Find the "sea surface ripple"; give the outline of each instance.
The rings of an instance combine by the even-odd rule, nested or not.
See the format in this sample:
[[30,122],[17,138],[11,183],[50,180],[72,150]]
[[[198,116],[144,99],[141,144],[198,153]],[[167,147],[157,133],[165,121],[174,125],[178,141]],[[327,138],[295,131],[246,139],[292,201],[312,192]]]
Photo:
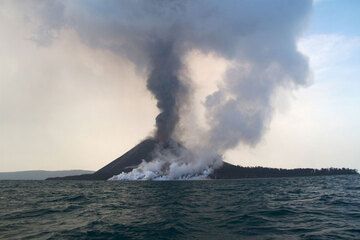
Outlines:
[[332,176],[330,177],[315,177],[263,179],[187,181],[145,181],[131,182],[113,181],[109,182],[97,181],[0,181],[0,239],[223,239],[360,239],[360,176]]

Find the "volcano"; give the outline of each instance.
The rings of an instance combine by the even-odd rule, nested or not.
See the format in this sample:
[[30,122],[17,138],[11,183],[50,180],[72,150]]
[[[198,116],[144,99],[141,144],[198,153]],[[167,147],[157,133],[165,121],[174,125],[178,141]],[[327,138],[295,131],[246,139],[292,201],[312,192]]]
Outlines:
[[[223,162],[222,166],[214,170],[209,176],[210,179],[229,179],[252,178],[284,177],[309,176],[340,175],[357,174],[357,171],[353,169],[344,169],[346,168],[338,169],[334,168],[318,169],[305,168],[291,169],[266,168],[262,167],[243,167],[234,165],[229,163]],[[154,159],[153,153],[155,149],[160,143],[156,139],[150,138],[143,141],[127,152],[123,155],[116,159],[97,171],[91,174],[86,174],[62,177],[50,178],[46,180],[107,180],[114,176],[123,172],[127,173],[131,171],[144,161],[148,162]],[[167,146],[171,151],[171,145]]]
[[[121,173],[126,172],[124,173],[130,172],[140,164],[144,161],[148,162],[154,159],[153,153],[156,147],[160,144],[171,151],[176,151],[176,149],[171,149],[174,144],[182,147],[180,143],[167,144],[161,143],[153,138],[149,138],[144,140],[123,155],[108,164],[97,171],[91,174],[86,174],[71,176],[52,178],[47,179],[50,180],[107,180],[112,177]],[[211,177],[214,178],[222,178],[221,174],[219,175],[217,170],[215,170]],[[236,166],[226,163],[221,167],[226,169],[232,166],[236,168]]]

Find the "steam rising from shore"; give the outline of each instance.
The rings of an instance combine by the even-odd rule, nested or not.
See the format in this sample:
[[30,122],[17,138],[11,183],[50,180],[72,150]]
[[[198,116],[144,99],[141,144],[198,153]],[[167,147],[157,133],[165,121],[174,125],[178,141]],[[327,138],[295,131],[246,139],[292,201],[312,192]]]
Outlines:
[[[291,89],[305,85],[308,73],[308,64],[306,58],[297,50],[296,42],[305,24],[311,8],[311,1],[275,0],[271,1],[255,0],[195,0],[191,1],[183,0],[164,1],[160,0],[68,1],[37,1],[33,12],[43,20],[37,39],[42,44],[48,44],[60,29],[69,28],[76,31],[84,43],[94,48],[107,49],[118,55],[125,56],[135,64],[140,72],[147,72],[147,87],[156,98],[159,114],[156,119],[156,131],[154,136],[160,144],[152,162],[140,164],[138,168],[129,173],[122,173],[112,179],[176,179],[205,177],[221,164],[218,156],[240,144],[255,145],[260,141],[271,119],[273,110],[272,99],[279,88]],[[204,102],[208,124],[208,129],[200,129],[195,122],[191,124],[200,132],[197,146],[192,146],[188,149],[176,146],[177,150],[175,154],[162,147],[172,141],[181,141],[182,131],[192,131],[188,129],[178,129],[178,123],[184,121],[185,109],[191,107],[191,96],[192,88],[190,78],[187,74],[185,57],[191,50],[198,50],[205,53],[212,53],[232,63],[217,90],[208,96]]]
[[138,167],[127,173],[122,173],[109,179],[112,180],[169,180],[176,179],[180,180],[199,179],[206,179],[213,171],[215,169],[222,165],[222,160],[220,156],[197,149],[197,151],[190,151],[177,143],[170,140],[169,146],[164,147],[159,144],[153,153],[153,161],[148,162],[143,161]]

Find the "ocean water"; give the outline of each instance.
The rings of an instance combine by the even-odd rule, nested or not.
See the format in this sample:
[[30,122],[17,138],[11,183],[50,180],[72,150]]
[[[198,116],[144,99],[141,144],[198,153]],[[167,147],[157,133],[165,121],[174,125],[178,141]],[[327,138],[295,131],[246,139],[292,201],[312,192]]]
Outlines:
[[131,182],[113,181],[109,182],[73,181],[0,181],[0,239],[223,239],[360,239],[360,176],[332,176],[330,177],[313,177],[270,179],[221,180],[195,181],[163,181]]

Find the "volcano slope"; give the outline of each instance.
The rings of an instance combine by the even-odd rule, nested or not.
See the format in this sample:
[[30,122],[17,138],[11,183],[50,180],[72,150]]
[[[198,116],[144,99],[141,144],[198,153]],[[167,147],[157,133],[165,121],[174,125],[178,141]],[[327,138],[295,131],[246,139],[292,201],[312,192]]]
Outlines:
[[135,168],[144,160],[148,162],[152,160],[152,153],[155,148],[157,144],[157,141],[153,139],[146,139],[140,143],[120,157],[116,159],[97,171],[91,174],[86,174],[73,176],[69,176],[57,178],[50,178],[47,180],[106,180],[110,178],[115,175],[117,175],[123,172],[130,172],[134,168]]
[[[224,162],[222,166],[214,171],[209,177],[211,179],[229,179],[252,178],[281,177],[310,176],[335,175],[340,175],[357,174],[357,170],[341,168],[340,170],[335,168],[319,169],[304,168],[300,169],[280,169],[274,168],[252,167],[245,167],[237,166]],[[46,180],[107,180],[110,178],[123,172],[130,172],[140,164],[144,160],[148,162],[154,158],[152,154],[158,143],[155,139],[150,138],[143,141],[120,157],[116,159],[97,171],[91,174],[87,174],[71,176],[52,178]]]

